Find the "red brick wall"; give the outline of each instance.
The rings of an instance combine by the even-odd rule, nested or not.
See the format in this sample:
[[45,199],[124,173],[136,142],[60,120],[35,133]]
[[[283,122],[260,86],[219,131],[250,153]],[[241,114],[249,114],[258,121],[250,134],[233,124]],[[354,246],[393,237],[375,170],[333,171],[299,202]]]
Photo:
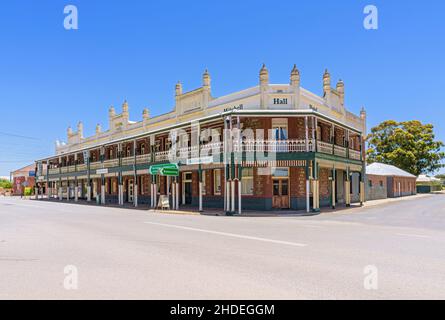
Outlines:
[[337,127],[335,129],[335,143],[338,145],[343,146],[344,144],[345,131],[344,130]]
[[259,196],[272,197],[272,179],[271,175],[258,175],[258,168],[254,168],[254,194],[255,196]]
[[381,180],[385,186],[386,184],[387,179],[386,176],[372,175],[367,175],[367,180],[372,182],[372,185],[375,186],[379,185],[380,183]]
[[297,168],[293,167],[291,168],[290,169],[290,191],[291,197],[304,198],[306,195],[306,179],[305,168]]
[[[400,190],[402,194],[410,193],[415,194],[416,192],[416,178],[402,177],[395,177],[393,178],[393,182],[392,191],[394,196],[398,196],[399,194],[399,182],[400,184]],[[411,185],[411,190],[410,187],[410,183]]]
[[331,126],[324,123],[318,122],[318,125],[321,129],[321,135],[322,141],[326,142],[330,142],[330,136]]
[[329,179],[330,172],[331,170],[327,168],[320,168],[319,171],[319,178],[320,192],[320,196],[321,198],[325,198],[330,196],[330,192],[331,186],[330,187],[331,182]]

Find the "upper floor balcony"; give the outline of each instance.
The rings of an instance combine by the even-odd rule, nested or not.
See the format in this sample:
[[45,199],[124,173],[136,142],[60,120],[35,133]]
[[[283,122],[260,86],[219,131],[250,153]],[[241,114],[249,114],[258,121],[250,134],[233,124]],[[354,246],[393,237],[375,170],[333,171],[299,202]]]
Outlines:
[[[315,152],[358,161],[362,161],[362,154],[360,151],[331,143],[314,139],[301,140],[297,139],[283,140],[245,139],[241,141],[235,140],[231,146],[225,148],[223,142],[216,142],[204,144],[200,146],[199,151],[197,146],[179,147],[176,150],[176,158],[184,159],[188,159],[205,156],[215,156],[220,155],[225,152],[246,153],[313,153]],[[167,150],[133,156],[135,155],[126,156],[120,159],[118,158],[92,162],[89,165],[89,171],[119,167],[139,165],[169,161],[173,155],[171,150]],[[47,169],[43,175],[47,172],[51,175],[66,174],[77,172],[86,172],[88,169],[88,165],[84,163],[78,163],[80,164]]]

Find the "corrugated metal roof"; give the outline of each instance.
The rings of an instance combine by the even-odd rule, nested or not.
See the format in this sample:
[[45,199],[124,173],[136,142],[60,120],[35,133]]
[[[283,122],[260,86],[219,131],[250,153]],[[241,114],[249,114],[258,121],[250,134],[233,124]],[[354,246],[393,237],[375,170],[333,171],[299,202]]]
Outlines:
[[372,175],[388,176],[392,176],[407,177],[415,178],[417,177],[395,166],[381,163],[374,163],[369,165],[366,168],[366,173]]
[[441,180],[434,177],[430,177],[426,175],[420,175],[417,180],[417,182],[440,182]]

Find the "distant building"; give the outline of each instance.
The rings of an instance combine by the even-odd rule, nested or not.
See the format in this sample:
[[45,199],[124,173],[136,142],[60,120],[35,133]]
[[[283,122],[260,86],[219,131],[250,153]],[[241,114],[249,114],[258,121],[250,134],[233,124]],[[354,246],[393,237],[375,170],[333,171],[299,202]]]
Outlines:
[[418,193],[428,193],[442,190],[442,181],[439,179],[434,177],[430,177],[426,175],[420,175],[417,179],[416,184],[416,188]]
[[401,169],[394,166],[381,163],[374,163],[367,166],[366,169],[365,194],[367,200],[371,200],[400,197],[413,195],[417,193],[416,188],[416,176],[413,175]]
[[11,178],[13,190],[13,195],[20,195],[24,194],[25,188],[30,188],[34,189],[35,183],[35,164],[32,164],[18,170],[11,172]]

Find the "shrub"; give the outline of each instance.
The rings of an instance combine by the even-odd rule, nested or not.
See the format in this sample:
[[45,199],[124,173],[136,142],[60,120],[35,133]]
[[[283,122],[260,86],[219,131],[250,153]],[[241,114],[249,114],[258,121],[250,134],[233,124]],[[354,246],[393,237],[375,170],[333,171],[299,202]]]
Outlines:
[[24,195],[27,196],[31,196],[32,194],[32,188],[26,187],[24,190]]

